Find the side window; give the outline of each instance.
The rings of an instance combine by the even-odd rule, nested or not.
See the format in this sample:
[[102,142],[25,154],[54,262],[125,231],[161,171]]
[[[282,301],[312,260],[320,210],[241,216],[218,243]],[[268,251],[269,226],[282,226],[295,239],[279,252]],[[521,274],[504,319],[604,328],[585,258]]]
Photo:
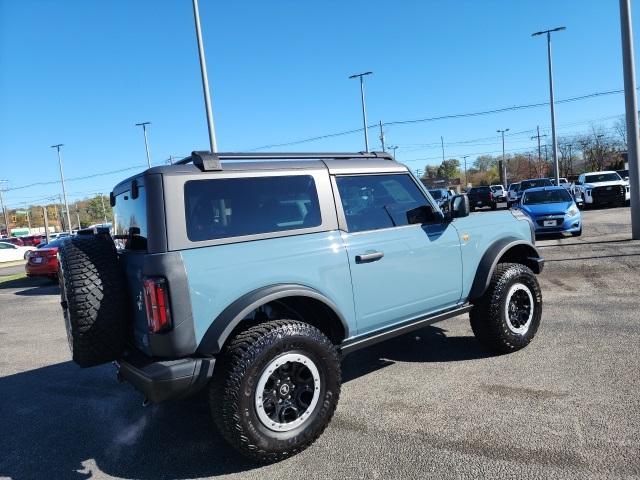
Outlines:
[[340,176],[336,180],[349,232],[355,232],[380,229],[417,223],[430,223],[440,220],[440,216],[435,210],[408,174],[392,175]]
[[10,249],[12,248],[9,243],[4,243],[0,242],[0,249]]
[[316,227],[322,223],[317,192],[314,179],[309,175],[297,175],[293,176],[279,176],[201,180],[193,180],[185,183],[185,212],[188,239],[192,241],[200,241]]

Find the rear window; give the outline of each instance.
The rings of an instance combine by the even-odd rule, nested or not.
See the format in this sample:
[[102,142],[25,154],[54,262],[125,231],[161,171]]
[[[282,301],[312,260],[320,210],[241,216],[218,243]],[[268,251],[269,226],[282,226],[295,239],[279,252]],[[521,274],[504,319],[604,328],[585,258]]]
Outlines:
[[315,181],[311,175],[286,176],[201,180],[193,180],[185,183],[185,213],[188,239],[192,241],[201,241],[318,227],[322,222]]
[[441,199],[443,195],[441,190],[429,190],[429,192],[433,198],[437,200]]
[[114,208],[114,235],[123,236],[130,236],[130,239],[116,239],[116,247],[121,248],[131,250],[146,250],[147,238],[146,190],[143,186],[139,186],[137,197],[133,199],[130,191],[126,191],[116,196],[116,204]]
[[538,179],[528,180],[520,182],[520,186],[521,190],[526,190],[532,188],[548,186],[552,186],[552,184],[550,180],[546,178],[542,178],[544,179]]

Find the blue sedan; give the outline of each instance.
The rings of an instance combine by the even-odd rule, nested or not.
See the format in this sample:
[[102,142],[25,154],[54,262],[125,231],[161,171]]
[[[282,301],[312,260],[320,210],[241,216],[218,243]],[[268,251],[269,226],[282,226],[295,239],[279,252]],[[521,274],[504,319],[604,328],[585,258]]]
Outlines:
[[518,208],[530,217],[533,222],[536,235],[569,233],[573,236],[580,236],[582,232],[582,223],[581,214],[574,200],[564,187],[558,186],[549,186],[529,189],[523,192]]

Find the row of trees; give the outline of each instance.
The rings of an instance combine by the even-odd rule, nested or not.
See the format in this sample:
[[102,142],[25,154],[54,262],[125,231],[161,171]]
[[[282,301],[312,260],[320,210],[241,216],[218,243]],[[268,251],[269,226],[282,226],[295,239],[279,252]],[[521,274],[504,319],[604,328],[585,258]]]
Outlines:
[[[592,126],[588,133],[558,138],[558,158],[561,177],[574,177],[585,171],[615,170],[624,168],[624,163],[626,156],[626,127],[623,119],[619,119],[610,130],[602,127]],[[499,162],[503,155],[480,155],[470,164],[465,173],[460,161],[454,158],[445,160],[439,165],[429,165],[425,167],[423,178],[430,180],[446,178],[454,181],[459,178],[461,184],[469,183],[473,185],[487,185],[500,182]],[[548,143],[540,145],[540,151],[536,149],[525,152],[505,155],[508,181],[518,181],[526,178],[549,177],[553,175],[552,146]]]
[[[64,204],[56,203],[51,203],[43,205],[31,205],[23,209],[7,209],[8,231],[14,228],[27,228],[30,224],[33,229],[45,226],[43,209],[46,209],[49,226],[55,227],[60,231],[69,229],[66,223],[66,214]],[[94,224],[113,221],[113,214],[109,202],[109,197],[104,195],[97,195],[91,198],[86,198],[69,204],[72,229],[78,229],[78,220],[81,229]],[[4,218],[1,219],[4,228]]]

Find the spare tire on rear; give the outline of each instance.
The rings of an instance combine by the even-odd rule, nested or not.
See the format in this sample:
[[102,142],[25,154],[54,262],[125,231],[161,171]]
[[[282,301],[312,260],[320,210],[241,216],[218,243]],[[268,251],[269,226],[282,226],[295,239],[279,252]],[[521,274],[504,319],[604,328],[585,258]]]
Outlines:
[[79,235],[62,243],[59,249],[61,301],[69,345],[73,360],[82,367],[89,367],[120,359],[129,336],[129,326],[127,304],[126,279],[118,259],[113,240],[105,235]]

